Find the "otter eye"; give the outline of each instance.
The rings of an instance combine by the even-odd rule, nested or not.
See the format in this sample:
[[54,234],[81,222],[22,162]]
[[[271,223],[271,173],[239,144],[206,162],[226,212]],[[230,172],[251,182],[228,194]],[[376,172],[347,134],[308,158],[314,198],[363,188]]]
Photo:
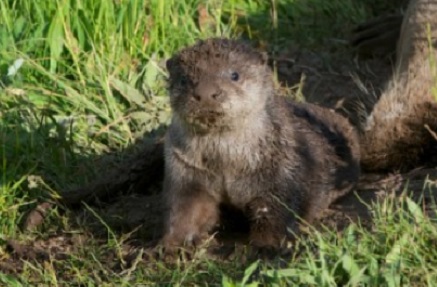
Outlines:
[[238,81],[239,79],[239,74],[237,72],[233,72],[231,75],[231,80],[234,81]]

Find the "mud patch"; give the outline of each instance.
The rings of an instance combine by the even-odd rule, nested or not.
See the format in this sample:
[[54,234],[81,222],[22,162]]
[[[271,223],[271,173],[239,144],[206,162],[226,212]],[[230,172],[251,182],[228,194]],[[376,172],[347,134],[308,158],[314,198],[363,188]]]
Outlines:
[[349,119],[352,124],[359,128],[371,111],[374,105],[379,98],[387,82],[392,75],[393,63],[389,57],[382,59],[371,58],[364,60],[360,60],[356,57],[350,54],[344,56],[325,54],[319,54],[309,51],[290,48],[281,52],[276,59],[276,63],[278,74],[278,79],[282,87],[291,88],[294,92],[303,96],[305,101],[334,109]]

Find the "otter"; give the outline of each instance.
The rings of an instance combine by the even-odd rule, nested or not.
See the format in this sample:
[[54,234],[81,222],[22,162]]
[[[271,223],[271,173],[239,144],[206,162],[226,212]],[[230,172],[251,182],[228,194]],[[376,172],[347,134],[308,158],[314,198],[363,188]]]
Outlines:
[[168,73],[170,103],[173,113],[171,123],[166,134],[164,151],[165,169],[163,193],[167,207],[165,232],[160,244],[172,250],[176,247],[199,244],[217,224],[220,216],[219,205],[227,205],[242,211],[249,221],[249,243],[256,248],[279,248],[291,240],[298,231],[300,219],[311,222],[335,200],[349,192],[357,183],[360,172],[358,135],[347,119],[329,109],[310,104],[296,103],[284,97],[275,94],[272,69],[268,66],[266,55],[240,40],[221,38],[211,38],[197,43],[178,52],[166,62]]
[[[437,48],[437,0],[410,0],[402,22],[401,27],[391,26],[395,31],[400,28],[399,39],[391,38],[397,42],[396,63],[393,75],[386,88],[376,102],[369,104],[374,107],[370,114],[359,117],[366,120],[360,124],[361,165],[364,170],[369,171],[407,170],[422,165],[436,166],[437,162]],[[371,25],[366,28],[371,31],[379,27],[381,22],[373,22],[376,28]],[[372,42],[377,43],[378,38]]]

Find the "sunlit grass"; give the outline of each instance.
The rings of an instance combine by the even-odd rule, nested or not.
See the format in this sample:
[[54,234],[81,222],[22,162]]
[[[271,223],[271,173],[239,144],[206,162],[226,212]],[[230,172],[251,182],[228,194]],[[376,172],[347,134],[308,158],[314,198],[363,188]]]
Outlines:
[[[24,234],[18,227],[25,213],[41,198],[72,186],[88,182],[95,176],[95,160],[101,155],[126,148],[144,135],[167,123],[170,115],[165,87],[165,59],[177,50],[202,38],[216,36],[245,37],[273,54],[285,48],[297,45],[310,49],[328,52],[344,51],[346,37],[351,26],[371,16],[377,1],[259,0],[202,1],[198,0],[159,0],[81,1],[61,0],[53,1],[7,0],[0,3],[0,262],[9,256],[5,248],[6,238],[37,238],[40,234]],[[44,263],[26,263],[23,272],[14,276],[0,274],[0,282],[9,286],[54,285],[111,286],[149,286],[156,282],[171,286],[201,285],[250,286],[286,286],[295,285],[318,286],[369,286],[432,285],[436,280],[434,242],[436,232],[434,223],[422,215],[411,201],[402,198],[398,203],[376,208],[375,228],[370,232],[354,224],[343,234],[314,232],[298,245],[304,250],[285,268],[276,269],[262,264],[247,268],[237,261],[224,264],[201,258],[192,262],[180,262],[170,268],[159,262],[139,262],[133,267],[117,271],[108,254],[118,251],[115,242],[122,241],[122,235],[115,235],[106,241],[95,239],[71,253],[66,261],[51,259]],[[66,215],[54,212],[50,219],[68,235],[77,231]],[[47,228],[45,236],[50,236],[51,229]]]

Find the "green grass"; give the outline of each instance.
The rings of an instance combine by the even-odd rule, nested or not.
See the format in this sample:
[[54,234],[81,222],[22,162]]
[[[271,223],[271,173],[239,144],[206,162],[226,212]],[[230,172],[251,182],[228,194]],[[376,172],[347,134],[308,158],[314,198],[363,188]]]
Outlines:
[[[69,236],[87,230],[79,230],[80,220],[55,210],[49,215],[49,222],[37,233],[23,233],[18,226],[23,217],[40,199],[70,187],[87,183],[96,175],[95,162],[104,155],[121,151],[146,134],[168,123],[170,114],[165,87],[164,60],[180,48],[193,43],[199,38],[215,36],[240,36],[248,38],[273,54],[289,46],[299,45],[309,49],[333,53],[346,51],[345,39],[351,26],[372,16],[379,1],[337,0],[332,1],[312,0],[232,0],[228,1],[172,0],[77,1],[65,0],[48,1],[6,0],[0,3],[0,262],[9,258],[5,242],[7,238],[34,240],[63,232]],[[6,286],[55,285],[98,286],[149,286],[157,282],[166,285],[191,285],[258,286],[268,284],[272,286],[332,286],[336,284],[350,286],[432,286],[436,279],[437,255],[433,247],[437,233],[435,224],[422,214],[416,205],[407,198],[377,206],[373,231],[369,231],[357,225],[352,225],[342,234],[314,231],[299,243],[303,252],[295,257],[288,267],[277,269],[265,264],[244,266],[237,261],[230,263],[218,263],[201,257],[191,262],[179,262],[170,267],[158,262],[146,263],[139,260],[130,268],[115,268],[116,262],[120,261],[120,244],[126,236],[109,232],[107,240],[91,236],[90,242],[68,255],[68,260],[49,260],[44,263],[26,262],[23,271],[14,275],[0,274],[0,282]],[[201,17],[200,6],[208,10],[209,17]]]

